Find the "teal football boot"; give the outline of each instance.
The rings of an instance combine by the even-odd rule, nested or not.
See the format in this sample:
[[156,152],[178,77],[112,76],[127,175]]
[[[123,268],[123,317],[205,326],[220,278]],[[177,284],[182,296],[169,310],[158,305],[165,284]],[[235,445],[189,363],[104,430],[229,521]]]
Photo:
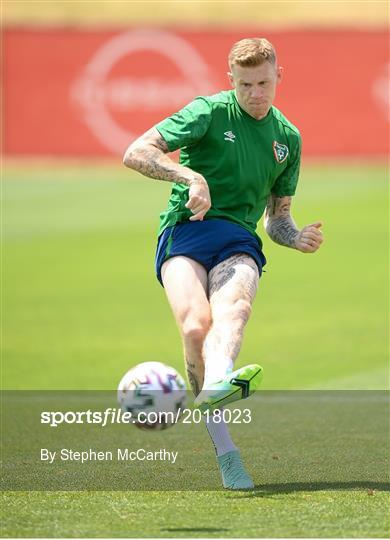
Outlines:
[[217,457],[218,462],[222,478],[224,488],[235,490],[254,489],[254,484],[251,478],[245,469],[238,450],[234,450]]

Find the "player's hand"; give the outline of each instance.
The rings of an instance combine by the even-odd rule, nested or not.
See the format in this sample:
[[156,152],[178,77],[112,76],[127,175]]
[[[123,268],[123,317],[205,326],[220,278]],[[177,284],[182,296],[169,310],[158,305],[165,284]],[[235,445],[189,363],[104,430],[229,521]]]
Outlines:
[[322,226],[322,222],[317,222],[312,224],[305,226],[298,234],[295,241],[296,247],[299,251],[306,253],[312,253],[318,250],[321,245],[323,241],[323,235],[320,229]]
[[209,188],[206,180],[201,175],[197,175],[190,181],[189,188],[189,199],[185,206],[194,214],[189,218],[191,222],[199,220],[202,221],[205,215],[211,206],[211,202]]

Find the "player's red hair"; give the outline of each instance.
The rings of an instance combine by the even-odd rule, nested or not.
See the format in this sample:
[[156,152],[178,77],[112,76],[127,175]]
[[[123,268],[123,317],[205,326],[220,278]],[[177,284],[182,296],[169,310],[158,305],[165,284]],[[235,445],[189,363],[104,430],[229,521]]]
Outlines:
[[276,64],[276,54],[273,46],[266,38],[247,38],[239,41],[234,44],[229,54],[228,60],[230,68],[234,65],[238,65],[244,67],[253,67],[261,65],[265,62],[269,62],[272,64]]

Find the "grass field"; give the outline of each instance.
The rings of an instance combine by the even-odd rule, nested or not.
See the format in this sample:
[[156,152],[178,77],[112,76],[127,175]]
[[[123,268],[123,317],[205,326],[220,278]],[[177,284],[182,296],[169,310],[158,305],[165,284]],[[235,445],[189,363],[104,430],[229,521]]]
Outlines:
[[[163,292],[154,276],[153,263],[158,212],[164,207],[171,186],[137,177],[119,166],[34,166],[10,165],[4,173],[3,192],[3,389],[114,389],[123,373],[134,363],[156,359],[175,366],[183,373],[180,341]],[[350,389],[377,390],[388,388],[388,236],[387,173],[384,165],[305,165],[293,210],[296,221],[301,225],[323,219],[326,242],[319,253],[307,256],[272,244],[263,235],[268,261],[238,364],[258,362],[264,366],[264,390]],[[2,536],[53,537],[263,537],[386,537],[389,533],[386,510],[389,499],[383,484],[365,482],[349,484],[336,475],[331,482],[319,478],[314,482],[298,482],[265,461],[265,471],[256,470],[256,490],[250,493],[200,492],[9,492],[4,494]],[[246,440],[243,450],[247,457],[263,444],[258,430]],[[211,450],[204,442],[205,462],[209,464]]]

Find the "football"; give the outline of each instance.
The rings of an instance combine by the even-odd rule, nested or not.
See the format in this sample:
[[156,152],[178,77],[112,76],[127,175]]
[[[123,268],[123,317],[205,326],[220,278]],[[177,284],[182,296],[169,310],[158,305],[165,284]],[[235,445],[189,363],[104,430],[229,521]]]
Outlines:
[[122,378],[118,387],[118,401],[123,411],[132,413],[133,423],[137,428],[148,430],[161,430],[173,426],[179,419],[182,411],[186,405],[186,384],[181,375],[173,368],[159,362],[144,362],[130,369]]

